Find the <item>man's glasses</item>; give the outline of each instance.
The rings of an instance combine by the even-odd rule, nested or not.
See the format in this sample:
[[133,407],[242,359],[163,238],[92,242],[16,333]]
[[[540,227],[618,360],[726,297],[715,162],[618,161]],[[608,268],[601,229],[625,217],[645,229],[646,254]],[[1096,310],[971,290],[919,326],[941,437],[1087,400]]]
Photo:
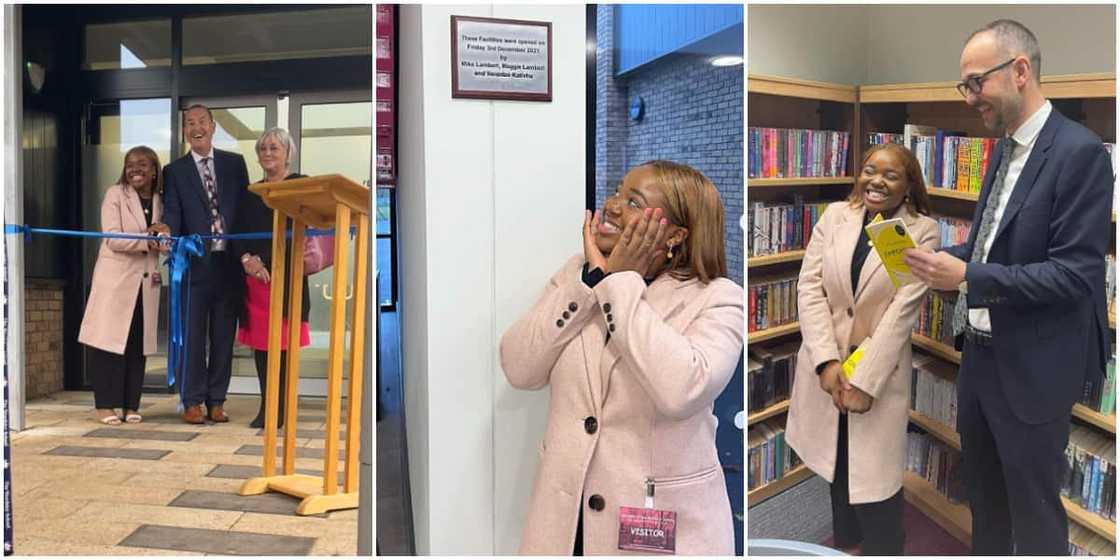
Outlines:
[[1018,57],[1009,60],[978,75],[970,77],[958,83],[956,86],[957,91],[964,97],[970,92],[978,96],[982,91],[984,82],[991,74],[1000,70],[1012,64]]

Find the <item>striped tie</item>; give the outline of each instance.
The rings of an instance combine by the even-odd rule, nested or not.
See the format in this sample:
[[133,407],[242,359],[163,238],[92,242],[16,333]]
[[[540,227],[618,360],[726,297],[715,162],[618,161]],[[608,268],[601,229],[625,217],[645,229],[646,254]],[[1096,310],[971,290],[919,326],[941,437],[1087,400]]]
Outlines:
[[[209,162],[213,159],[209,157],[204,157],[200,162],[200,169],[202,176],[204,189],[206,193],[211,217],[211,234],[219,235],[224,233],[224,222],[219,210],[218,200],[216,186],[213,175],[210,169]],[[226,239],[214,239],[211,243],[211,251],[224,251],[226,247]]]
[[[1003,141],[1001,148],[1000,165],[993,181],[981,219],[969,262],[979,262],[982,251],[998,226],[995,222],[995,212],[1003,193],[1009,186],[1005,184],[1005,179],[1009,166],[1015,141],[1009,137]],[[954,336],[961,334],[964,330],[968,322],[968,311],[966,297],[959,295],[953,310],[952,327]]]

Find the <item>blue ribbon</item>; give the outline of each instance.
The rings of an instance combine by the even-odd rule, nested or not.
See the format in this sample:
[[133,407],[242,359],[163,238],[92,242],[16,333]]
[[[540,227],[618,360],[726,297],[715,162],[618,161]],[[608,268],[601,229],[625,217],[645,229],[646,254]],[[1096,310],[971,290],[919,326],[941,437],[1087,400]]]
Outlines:
[[[171,278],[169,289],[170,306],[167,387],[174,387],[177,381],[180,398],[178,409],[182,412],[187,373],[188,340],[186,327],[189,323],[190,256],[200,257],[204,255],[204,242],[216,239],[239,240],[261,240],[272,239],[272,232],[252,232],[235,234],[197,234],[159,237],[159,241],[171,241],[171,248],[167,262]],[[30,242],[32,235],[38,234],[65,237],[100,239],[122,239],[154,241],[156,237],[144,234],[113,233],[31,227],[26,225],[5,224],[3,233],[23,235],[26,242]],[[313,237],[335,235],[334,228],[324,229],[308,228],[305,232],[305,237]],[[352,226],[349,232],[352,239],[356,234],[357,228]],[[287,230],[286,238],[291,238],[293,231]],[[184,293],[187,301],[183,302]]]
[[186,329],[189,319],[189,289],[185,290],[187,302],[182,302],[182,294],[185,286],[189,287],[190,277],[190,256],[200,257],[204,254],[202,238],[198,235],[180,236],[173,240],[168,262],[170,277],[169,295],[170,305],[167,384],[170,388],[178,382],[178,391],[180,396],[179,409],[184,406],[183,399],[185,392],[187,372],[187,336]]

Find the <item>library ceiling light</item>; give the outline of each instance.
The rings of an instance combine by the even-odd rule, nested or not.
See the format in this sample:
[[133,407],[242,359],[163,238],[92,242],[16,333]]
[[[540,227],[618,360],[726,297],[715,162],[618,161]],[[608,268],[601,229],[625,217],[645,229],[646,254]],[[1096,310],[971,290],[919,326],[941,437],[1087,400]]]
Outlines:
[[739,65],[743,64],[744,58],[741,56],[728,55],[730,56],[720,56],[713,58],[710,62],[713,66],[720,67],[726,67]]

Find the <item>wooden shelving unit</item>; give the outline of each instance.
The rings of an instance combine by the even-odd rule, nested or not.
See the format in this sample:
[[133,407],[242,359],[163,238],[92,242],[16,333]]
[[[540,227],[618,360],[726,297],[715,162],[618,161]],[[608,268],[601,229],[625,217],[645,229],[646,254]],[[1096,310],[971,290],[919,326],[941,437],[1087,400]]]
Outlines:
[[913,344],[942,359],[959,365],[961,360],[961,353],[957,351],[952,347],[944,344],[927,336],[916,333],[912,333],[912,340]]
[[971,543],[971,528],[972,518],[970,508],[965,504],[952,504],[933,486],[923,478],[912,472],[906,471],[903,475],[904,496],[907,501],[922,511],[953,536],[967,545]]
[[1073,406],[1072,415],[1075,417],[1113,434],[1116,433],[1116,415],[1106,415],[1091,409],[1079,403]]
[[781,263],[801,261],[805,254],[805,250],[796,250],[787,252],[764,256],[752,257],[748,259],[748,268],[755,267],[767,266]]
[[850,185],[854,184],[854,177],[846,176],[844,177],[805,177],[783,178],[748,178],[747,188],[797,187],[823,186],[832,185]]
[[[911,472],[906,472],[905,477],[914,479],[909,485],[904,477],[904,486],[909,495],[911,483],[921,492],[932,492],[935,496],[923,495],[922,504],[910,501],[920,508],[930,503],[944,515],[952,514],[955,519],[949,521],[950,528],[934,515],[930,515],[946,530],[953,534],[952,526],[958,529],[962,528],[969,534],[971,529],[971,515],[960,516],[957,505],[950,504],[946,498],[942,496],[927,482]],[[1087,511],[1063,496],[1062,502],[1070,519],[1115,543],[1115,525],[1112,521]],[[910,414],[911,421],[956,450],[961,451],[960,436],[951,427],[911,409]],[[936,504],[938,498],[942,502]],[[925,510],[927,514],[932,512]]]
[[748,333],[748,345],[757,343],[777,338],[799,332],[800,327],[798,321],[788,324]]
[[787,399],[760,411],[748,415],[748,426],[752,425],[763,420],[785,413],[789,409],[790,401]]
[[813,474],[806,466],[802,464],[787,472],[785,476],[771,483],[753,490],[748,491],[747,501],[749,508],[811,477]]
[[940,198],[960,200],[973,202],[977,202],[979,198],[979,193],[960,191],[935,187],[931,187],[926,189],[928,194],[931,198]]

